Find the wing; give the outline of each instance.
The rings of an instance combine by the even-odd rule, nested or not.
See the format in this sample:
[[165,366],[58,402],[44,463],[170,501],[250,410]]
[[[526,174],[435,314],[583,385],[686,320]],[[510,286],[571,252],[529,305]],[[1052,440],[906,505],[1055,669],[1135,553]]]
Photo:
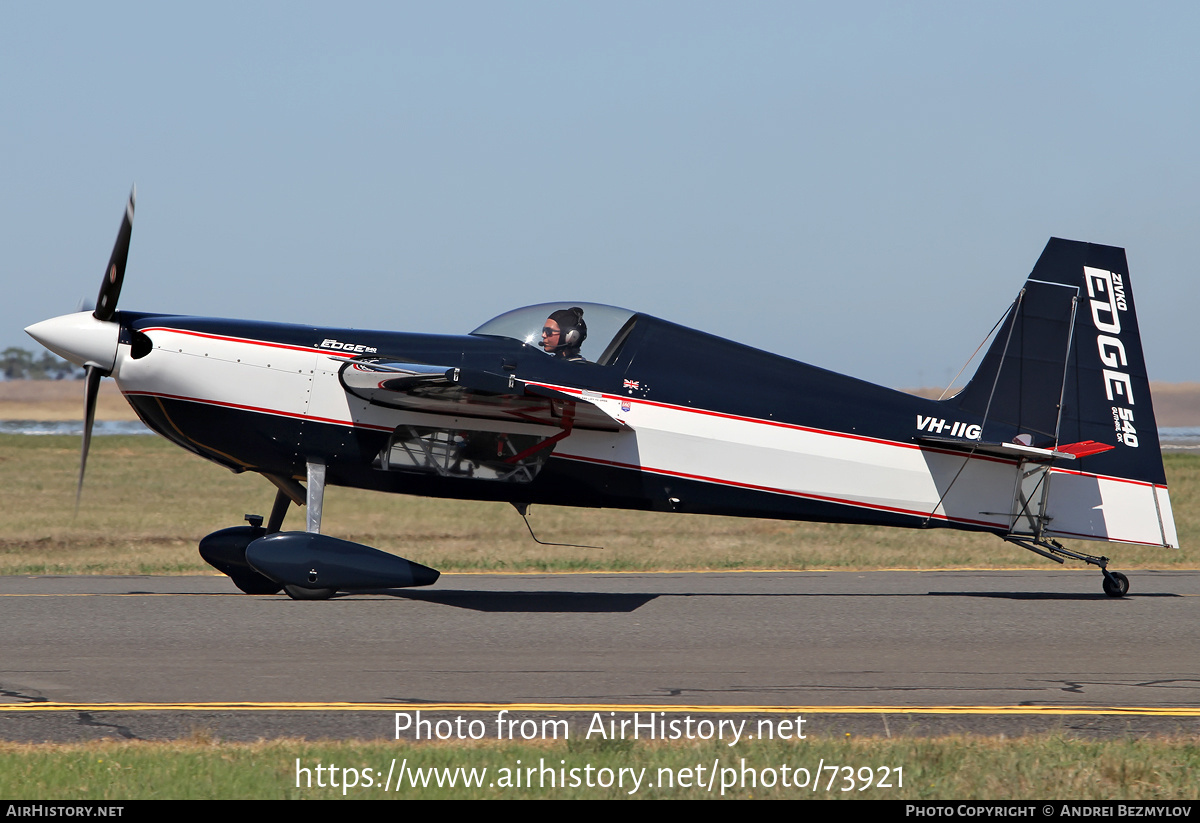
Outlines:
[[569,392],[517,379],[515,375],[431,364],[409,363],[373,357],[348,360],[339,371],[340,382],[348,393],[377,405],[428,413],[525,422],[555,427],[613,431],[628,430],[628,426],[614,416],[616,401],[590,391]]

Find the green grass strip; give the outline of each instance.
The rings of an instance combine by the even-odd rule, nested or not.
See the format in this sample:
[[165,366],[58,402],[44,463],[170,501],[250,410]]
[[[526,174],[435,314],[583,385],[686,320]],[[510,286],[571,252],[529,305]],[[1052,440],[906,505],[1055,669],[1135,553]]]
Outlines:
[[730,798],[1041,800],[1195,800],[1200,794],[1200,751],[1195,738],[1155,738],[1094,741],[1047,735],[1011,739],[978,737],[835,739],[741,742],[735,748],[723,743],[655,743],[627,740],[575,741],[537,745],[490,742],[451,745],[396,742],[309,742],[289,740],[243,744],[218,742],[199,732],[181,743],[107,742],[61,745],[0,743],[0,796],[10,800],[257,799],[575,798]]

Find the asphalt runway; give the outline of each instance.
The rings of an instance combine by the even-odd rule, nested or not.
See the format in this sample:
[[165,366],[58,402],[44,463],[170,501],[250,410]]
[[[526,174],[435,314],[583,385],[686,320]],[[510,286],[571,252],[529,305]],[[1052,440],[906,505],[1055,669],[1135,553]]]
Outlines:
[[242,595],[223,577],[0,577],[0,740],[178,737],[201,730],[232,739],[287,736],[391,738],[395,712],[424,708],[427,717],[465,715],[494,718],[503,703],[514,717],[657,709],[704,712],[804,712],[814,733],[1014,733],[1063,728],[1100,734],[1200,732],[1200,571],[1132,571],[1130,596],[1118,601],[1102,595],[1098,571],[1049,569],[1027,571],[799,572],[530,575],[445,575],[435,587],[343,596],[321,603]]

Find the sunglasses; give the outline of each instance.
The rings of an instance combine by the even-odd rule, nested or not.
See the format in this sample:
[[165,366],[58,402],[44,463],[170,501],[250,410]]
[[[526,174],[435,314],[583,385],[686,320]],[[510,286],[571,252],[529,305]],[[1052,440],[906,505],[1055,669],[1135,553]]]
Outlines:
[[543,336],[554,336],[560,334],[560,329],[552,329],[549,327],[544,327],[541,331]]

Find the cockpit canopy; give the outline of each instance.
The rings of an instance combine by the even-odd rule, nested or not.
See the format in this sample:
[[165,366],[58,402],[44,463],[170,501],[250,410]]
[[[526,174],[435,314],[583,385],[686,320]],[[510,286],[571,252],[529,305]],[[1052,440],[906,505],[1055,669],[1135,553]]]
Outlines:
[[472,331],[471,335],[494,336],[515,339],[537,348],[542,340],[542,329],[550,315],[559,310],[578,307],[583,309],[583,320],[587,328],[587,336],[580,348],[581,355],[590,362],[607,365],[632,326],[635,313],[629,310],[602,304],[583,302],[550,302],[516,309],[495,317]]

